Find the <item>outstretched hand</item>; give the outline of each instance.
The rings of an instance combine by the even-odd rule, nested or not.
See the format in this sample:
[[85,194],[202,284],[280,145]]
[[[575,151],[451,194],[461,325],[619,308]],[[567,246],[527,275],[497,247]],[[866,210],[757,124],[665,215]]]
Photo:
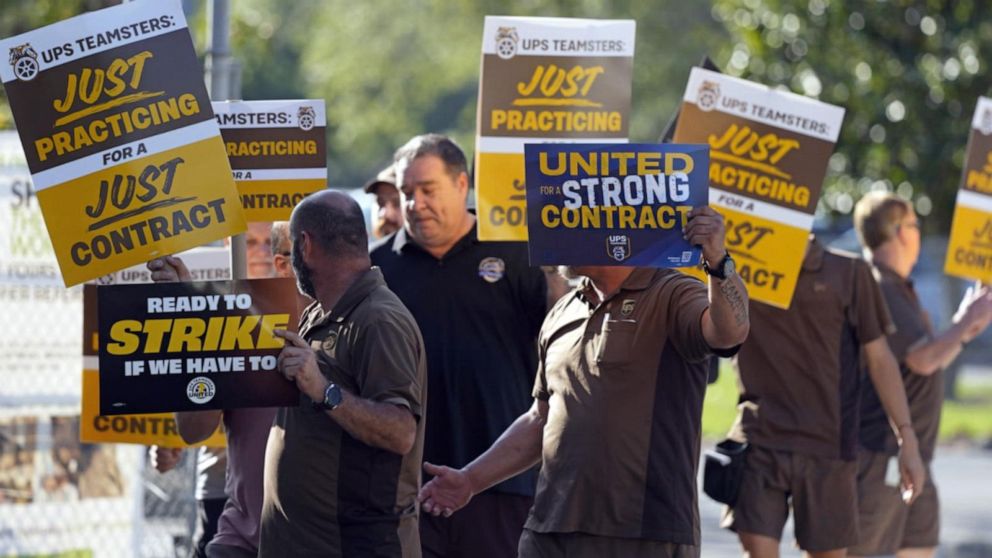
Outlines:
[[425,513],[429,513],[435,516],[442,515],[447,518],[453,513],[466,505],[474,495],[468,475],[459,469],[454,469],[444,466],[439,466],[424,462],[423,467],[425,472],[435,477],[421,488],[418,498]]

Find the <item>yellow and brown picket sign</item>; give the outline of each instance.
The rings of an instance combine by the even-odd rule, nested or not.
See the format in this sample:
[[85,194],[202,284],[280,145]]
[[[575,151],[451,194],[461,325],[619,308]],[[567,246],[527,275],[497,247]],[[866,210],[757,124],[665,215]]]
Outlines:
[[288,220],[293,208],[307,195],[327,187],[326,146],[326,114],[324,101],[319,99],[303,100],[242,101],[214,102],[213,107],[240,196],[246,219],[253,222],[265,222]]
[[83,15],[1,41],[0,51],[10,54],[9,64],[0,65],[0,71],[65,285],[70,286],[165,254],[174,253],[244,231],[245,223],[219,131],[213,115],[181,7],[177,2],[137,1]]
[[684,96],[674,137],[675,143],[708,143],[710,147],[710,204],[725,216],[727,232],[726,246],[737,262],[737,269],[752,299],[782,308],[789,308],[799,274],[829,158],[839,133],[844,113],[842,108],[699,68],[693,68]]
[[972,122],[964,168],[962,183],[958,192],[945,263],[945,272],[950,275],[970,279],[980,280],[986,283],[992,282],[992,99],[981,97],[978,101]]
[[582,141],[595,143],[626,142],[629,128],[635,25],[633,20],[603,20],[486,16],[484,26],[476,146],[475,185],[478,213],[478,235],[481,240],[527,241],[524,143]]

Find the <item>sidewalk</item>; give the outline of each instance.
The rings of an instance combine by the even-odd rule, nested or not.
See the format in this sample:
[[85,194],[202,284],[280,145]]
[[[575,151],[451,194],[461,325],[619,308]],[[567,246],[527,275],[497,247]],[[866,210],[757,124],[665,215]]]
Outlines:
[[[942,446],[938,450],[933,466],[933,470],[941,500],[941,544],[938,554],[938,558],[992,558],[992,451],[968,447]],[[741,556],[740,547],[733,533],[719,528],[721,507],[700,492],[700,514],[702,534],[702,558],[737,558]],[[794,546],[793,526],[790,519],[783,535],[781,558],[797,558],[802,555]]]

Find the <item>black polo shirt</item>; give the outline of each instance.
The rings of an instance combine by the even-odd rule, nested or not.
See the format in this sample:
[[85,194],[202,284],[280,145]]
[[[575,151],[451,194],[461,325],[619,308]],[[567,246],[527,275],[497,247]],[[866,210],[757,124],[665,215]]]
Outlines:
[[[480,242],[474,227],[439,260],[418,246],[402,229],[371,247],[372,264],[380,267],[388,285],[413,314],[421,330],[426,349],[430,395],[427,404],[424,460],[432,463],[461,468],[484,452],[517,417],[532,405],[531,393],[537,364],[537,337],[546,312],[546,282],[542,270],[529,265],[526,243]],[[533,470],[493,487],[495,491],[532,496],[537,478]]]

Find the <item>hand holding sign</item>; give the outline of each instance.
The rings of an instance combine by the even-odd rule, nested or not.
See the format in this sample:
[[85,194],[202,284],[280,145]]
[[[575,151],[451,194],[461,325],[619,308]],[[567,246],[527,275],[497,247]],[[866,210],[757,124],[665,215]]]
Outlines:
[[968,288],[952,320],[954,324],[965,323],[965,332],[961,342],[967,343],[980,334],[989,324],[992,319],[992,292],[989,287],[976,281],[974,285]]
[[688,223],[683,230],[683,236],[690,244],[701,247],[703,256],[707,263],[712,266],[718,263],[724,256],[726,252],[724,239],[726,234],[723,216],[708,206],[699,206],[692,209],[688,216]]
[[147,267],[151,273],[151,277],[154,282],[185,282],[192,281],[192,276],[186,265],[180,258],[173,256],[165,256],[160,258],[156,258],[148,262]]
[[329,383],[320,371],[314,351],[304,339],[297,334],[291,331],[276,329],[272,334],[287,341],[278,358],[278,369],[283,373],[287,380],[295,382],[298,389],[316,402],[322,401],[324,397],[324,391]]

